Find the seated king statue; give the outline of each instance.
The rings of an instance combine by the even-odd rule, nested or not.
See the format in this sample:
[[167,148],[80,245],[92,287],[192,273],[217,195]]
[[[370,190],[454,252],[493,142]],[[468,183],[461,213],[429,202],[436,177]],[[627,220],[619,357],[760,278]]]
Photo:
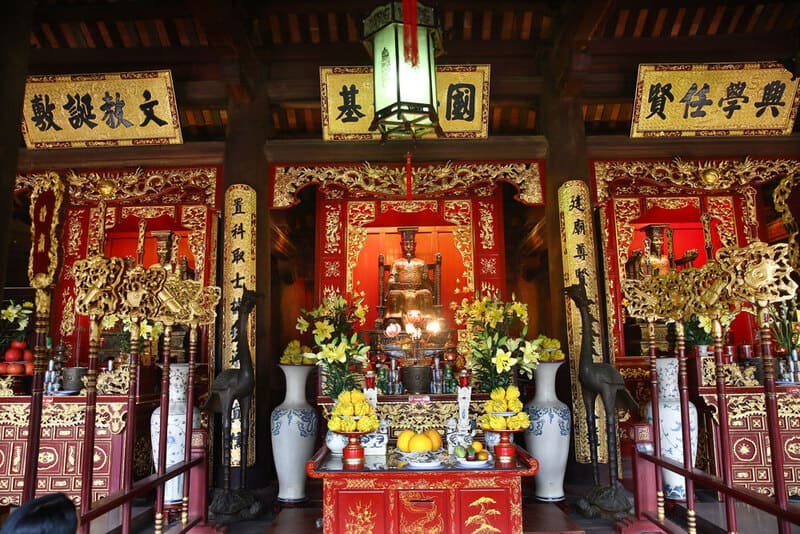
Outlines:
[[430,269],[434,270],[434,278],[439,275],[441,263],[441,254],[436,254],[436,264],[429,264],[416,256],[416,243],[415,236],[419,227],[399,227],[403,256],[394,261],[390,267],[382,265],[382,255],[380,259],[381,277],[382,282],[384,270],[389,269],[389,275],[386,281],[386,288],[384,306],[386,319],[398,318],[402,320],[405,314],[413,310],[417,311],[425,318],[434,318],[438,316],[436,308],[439,303],[436,294],[439,284],[431,280]]

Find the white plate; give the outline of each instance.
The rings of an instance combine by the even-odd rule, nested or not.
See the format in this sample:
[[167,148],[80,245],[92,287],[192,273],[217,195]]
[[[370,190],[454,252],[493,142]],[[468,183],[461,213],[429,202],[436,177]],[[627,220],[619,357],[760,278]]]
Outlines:
[[470,468],[478,468],[490,466],[493,459],[491,454],[487,460],[475,460],[471,461],[461,458],[456,458],[456,462],[459,467]]
[[415,461],[408,459],[407,462],[407,467],[414,469],[437,469],[442,467],[442,463],[440,460],[436,459],[429,461]]
[[490,415],[508,417],[516,415],[519,412],[514,412],[508,411],[506,412],[490,412]]
[[424,452],[410,451],[412,452],[404,452],[399,449],[400,448],[396,448],[392,451],[396,453],[402,458],[405,459],[410,458],[414,458],[420,455],[433,455],[435,456],[443,453],[445,448],[440,448],[434,451]]

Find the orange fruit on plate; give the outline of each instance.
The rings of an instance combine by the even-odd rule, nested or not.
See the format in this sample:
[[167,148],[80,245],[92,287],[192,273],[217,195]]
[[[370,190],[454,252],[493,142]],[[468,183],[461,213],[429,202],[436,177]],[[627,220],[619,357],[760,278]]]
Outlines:
[[476,440],[472,442],[471,447],[476,451],[474,452],[478,453],[484,450],[484,446],[481,442]]
[[400,451],[405,452],[409,452],[409,441],[416,433],[412,430],[403,430],[398,434],[397,443],[397,447]]
[[433,444],[431,440],[427,435],[423,434],[415,434],[409,441],[408,445],[409,451],[416,452],[426,452],[432,450]]
[[432,443],[432,450],[437,450],[441,448],[443,442],[441,434],[437,430],[433,429],[428,429],[424,431],[425,435],[429,437]]
[[489,455],[488,451],[484,450],[482,450],[476,453],[476,460],[483,461],[487,460],[489,459]]

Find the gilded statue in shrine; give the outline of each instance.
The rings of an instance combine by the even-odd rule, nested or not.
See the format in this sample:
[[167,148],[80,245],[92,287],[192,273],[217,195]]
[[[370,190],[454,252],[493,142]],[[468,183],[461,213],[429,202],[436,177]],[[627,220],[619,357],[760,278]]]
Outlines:
[[[691,266],[693,261],[698,257],[698,249],[688,250],[680,259],[675,259],[672,238],[673,229],[668,224],[651,224],[642,228],[646,236],[643,240],[643,248],[632,251],[625,267],[627,278],[636,279],[652,275],[665,274],[671,270]],[[667,252],[664,251],[665,240],[667,245]]]
[[379,256],[379,291],[381,298],[378,308],[380,322],[392,320],[403,321],[409,314],[418,315],[424,319],[439,318],[441,307],[439,293],[441,266],[441,254],[436,254],[434,263],[428,263],[416,256],[416,234],[419,227],[399,227],[403,256],[397,259],[390,265],[385,265],[383,255]]

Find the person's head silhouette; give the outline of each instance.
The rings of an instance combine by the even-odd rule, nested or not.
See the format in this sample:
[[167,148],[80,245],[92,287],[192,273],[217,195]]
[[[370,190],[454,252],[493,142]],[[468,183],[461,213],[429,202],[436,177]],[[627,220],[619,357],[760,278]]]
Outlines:
[[75,534],[77,527],[77,515],[74,503],[64,493],[52,493],[27,501],[11,513],[0,529],[0,534]]

